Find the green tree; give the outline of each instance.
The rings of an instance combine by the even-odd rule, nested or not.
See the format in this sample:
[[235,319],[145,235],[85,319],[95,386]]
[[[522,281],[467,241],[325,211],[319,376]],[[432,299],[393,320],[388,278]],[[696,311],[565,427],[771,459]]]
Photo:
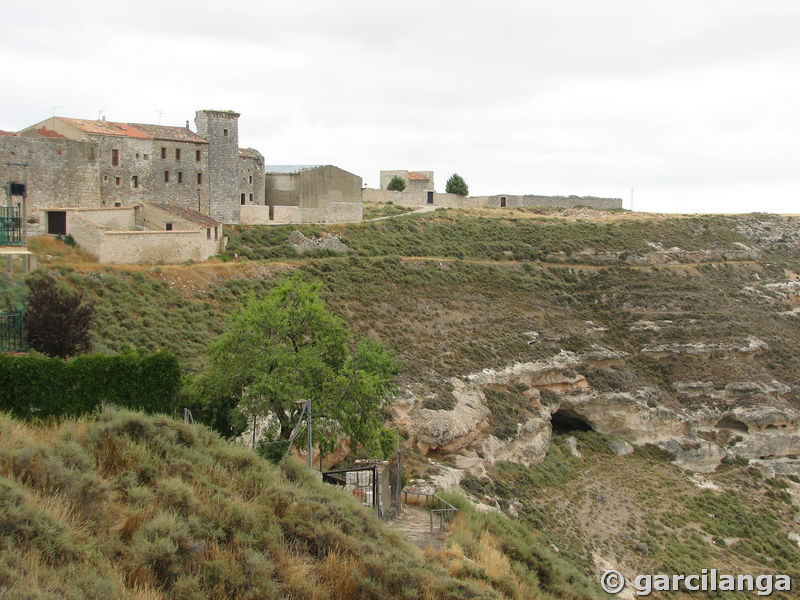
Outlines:
[[448,180],[446,184],[446,193],[466,196],[469,192],[468,186],[462,177],[455,172]]
[[204,413],[224,435],[232,436],[242,432],[244,423],[253,418],[266,423],[271,437],[276,440],[288,440],[302,410],[298,400],[310,399],[312,403],[314,441],[326,452],[345,440],[374,452],[380,451],[385,444],[384,409],[391,397],[399,365],[381,344],[368,339],[355,341],[341,319],[329,311],[319,296],[319,284],[309,284],[296,275],[274,287],[263,300],[251,298],[247,304],[229,317],[226,329],[211,345],[209,368],[197,382],[204,406]]
[[29,292],[27,297],[24,323],[28,342],[31,348],[53,357],[66,358],[87,350],[91,347],[90,329],[94,315],[94,305],[84,299],[83,293],[79,291],[69,291],[65,286],[60,286],[54,278],[46,275],[28,281]]
[[407,185],[406,180],[399,176],[393,176],[388,185],[386,189],[393,191],[403,191]]

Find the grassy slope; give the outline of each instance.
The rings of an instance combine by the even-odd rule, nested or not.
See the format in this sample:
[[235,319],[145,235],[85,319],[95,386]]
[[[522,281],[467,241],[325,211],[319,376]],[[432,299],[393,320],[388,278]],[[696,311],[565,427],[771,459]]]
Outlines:
[[[729,381],[777,379],[794,386],[800,385],[800,358],[794,350],[800,337],[798,318],[781,314],[790,306],[771,297],[765,283],[785,281],[785,269],[800,270],[796,252],[770,249],[758,261],[734,260],[738,242],[751,243],[736,231],[733,217],[657,218],[602,217],[596,221],[562,219],[519,211],[501,216],[446,211],[349,226],[300,228],[307,234],[338,233],[355,252],[342,258],[324,253],[300,259],[285,241],[291,228],[236,228],[231,233],[230,252],[253,259],[219,264],[105,269],[68,253],[50,263],[72,284],[97,298],[100,316],[94,330],[98,350],[118,350],[128,344],[173,349],[191,370],[202,367],[202,351],[209,337],[220,330],[224,315],[247,293],[262,293],[289,270],[300,269],[324,282],[327,301],[356,331],[385,340],[404,362],[403,384],[430,396],[433,407],[447,402],[445,378],[514,362],[548,357],[563,349],[581,351],[598,342],[633,354],[622,368],[584,373],[596,389],[627,389],[653,384],[672,396],[672,381],[711,380],[722,386]],[[494,484],[467,480],[469,489],[506,505],[516,498],[524,504],[520,521],[526,530],[540,530],[544,547],[553,541],[562,551],[560,556],[588,576],[592,556],[641,568],[678,572],[710,560],[719,565],[771,571],[798,557],[795,549],[783,542],[793,507],[785,491],[754,479],[755,475],[739,468],[712,477],[734,496],[701,491],[680,472],[653,456],[611,457],[601,449],[584,453],[583,461],[572,460],[556,447],[552,459],[529,470],[505,467],[493,473]],[[768,343],[771,350],[755,358],[727,354],[708,361],[683,355],[662,364],[637,353],[645,345],[693,342],[745,344],[751,334]],[[498,545],[513,558],[512,534],[493,538],[503,527],[484,522],[436,559],[451,573],[466,577],[479,556]],[[652,251],[650,242],[697,252],[672,264],[630,265],[627,260]],[[640,319],[658,320],[662,330],[631,332],[630,326]],[[736,550],[711,544],[714,537],[727,538]],[[724,521],[710,521],[708,514],[725,514]],[[596,531],[600,522],[613,534]],[[541,333],[535,343],[526,332]],[[662,505],[654,497],[670,499]]]
[[0,414],[0,588],[5,599],[36,598],[226,599],[275,598],[311,599],[402,598],[412,599],[553,598],[545,589],[561,590],[564,598],[588,598],[588,583],[521,530],[516,531],[514,560],[496,556],[509,534],[492,536],[484,518],[476,516],[462,525],[462,537],[496,554],[479,552],[473,559],[462,554],[456,568],[452,557],[423,556],[340,489],[317,482],[301,465],[291,462],[279,469],[240,446],[225,442],[204,428],[163,417],[106,409],[94,420],[69,421],[53,427],[24,425]]

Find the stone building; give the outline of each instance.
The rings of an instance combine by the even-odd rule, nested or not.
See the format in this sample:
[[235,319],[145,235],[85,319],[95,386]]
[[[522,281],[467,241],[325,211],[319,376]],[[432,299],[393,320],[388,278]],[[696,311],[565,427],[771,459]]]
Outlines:
[[265,170],[265,206],[243,206],[241,212],[241,222],[247,224],[310,223],[336,223],[361,221],[363,209],[361,193],[362,178],[332,165],[266,165]]
[[53,117],[22,130],[17,134],[0,136],[0,181],[27,181],[26,216],[34,233],[38,229],[47,231],[44,212],[50,208],[93,207],[124,207],[145,202],[152,202],[191,209],[226,223],[238,223],[240,205],[244,203],[263,203],[263,158],[256,150],[238,148],[238,113],[230,111],[200,110],[195,115],[196,132],[191,131],[188,120],[184,127]]
[[411,193],[433,192],[435,190],[434,179],[434,171],[428,171],[388,170],[390,171],[380,171],[380,189],[384,190],[388,190],[388,186],[393,177],[397,176],[403,179],[406,183],[406,187],[404,191]]

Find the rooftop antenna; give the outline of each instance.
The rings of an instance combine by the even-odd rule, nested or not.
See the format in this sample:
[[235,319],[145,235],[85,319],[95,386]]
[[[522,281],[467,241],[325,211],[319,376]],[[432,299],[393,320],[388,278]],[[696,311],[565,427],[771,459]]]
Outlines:
[[632,213],[634,210],[634,189],[632,186],[630,189],[630,209]]
[[162,116],[167,113],[159,109],[156,109],[155,111],[158,116],[158,122],[160,126],[162,122]]
[[57,109],[62,108],[64,108],[61,106],[53,106],[52,109],[52,120],[54,124]]
[[103,109],[99,109],[98,112],[98,120],[105,120],[104,117],[104,111]]

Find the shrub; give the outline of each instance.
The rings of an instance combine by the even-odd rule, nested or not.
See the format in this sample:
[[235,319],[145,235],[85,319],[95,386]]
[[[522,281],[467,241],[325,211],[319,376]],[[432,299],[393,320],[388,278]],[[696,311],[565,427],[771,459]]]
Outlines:
[[455,194],[465,196],[469,194],[468,186],[462,177],[455,172],[448,180],[446,184],[446,192],[449,194]]
[[401,177],[397,176],[393,176],[388,185],[386,189],[393,191],[403,191],[407,185],[405,180]]
[[94,314],[94,307],[92,303],[84,301],[83,293],[79,291],[71,292],[59,286],[52,277],[46,276],[28,282],[30,290],[27,301],[27,309],[25,313],[25,325],[28,341],[31,347],[48,355],[65,358],[88,349],[90,345],[90,329]]

